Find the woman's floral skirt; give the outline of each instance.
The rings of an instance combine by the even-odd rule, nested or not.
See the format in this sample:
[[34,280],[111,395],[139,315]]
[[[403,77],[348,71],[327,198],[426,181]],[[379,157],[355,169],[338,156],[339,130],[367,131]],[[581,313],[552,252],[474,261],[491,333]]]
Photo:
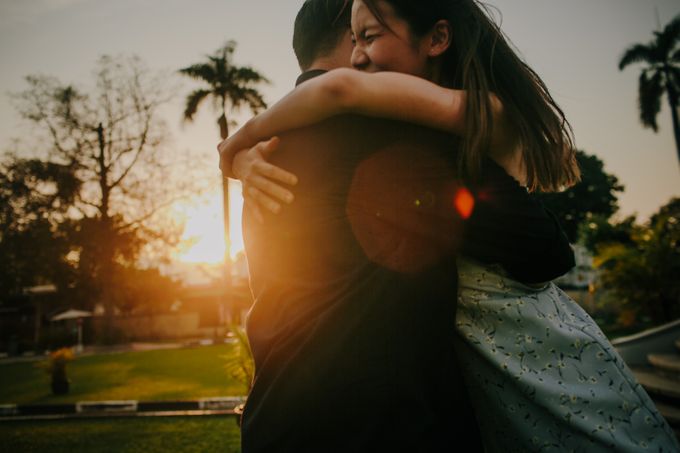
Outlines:
[[647,394],[597,325],[579,305],[552,283],[540,288],[531,288],[509,278],[499,268],[481,265],[462,258],[459,262],[459,302],[456,319],[459,341],[457,351],[487,450],[491,452],[526,451],[602,452],[621,451],[680,452],[680,446],[672,431]]

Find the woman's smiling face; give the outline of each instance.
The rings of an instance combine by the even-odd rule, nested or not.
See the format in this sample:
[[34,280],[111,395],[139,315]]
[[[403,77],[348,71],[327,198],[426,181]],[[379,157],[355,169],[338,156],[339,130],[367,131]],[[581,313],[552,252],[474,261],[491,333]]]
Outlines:
[[383,0],[379,0],[375,3],[381,14],[384,24],[377,19],[366,4],[361,0],[354,0],[352,8],[352,29],[355,46],[353,50],[351,61],[353,68],[368,72],[391,71],[411,74],[424,78],[428,78],[428,37],[419,38],[413,35],[407,22],[398,17],[391,5]]

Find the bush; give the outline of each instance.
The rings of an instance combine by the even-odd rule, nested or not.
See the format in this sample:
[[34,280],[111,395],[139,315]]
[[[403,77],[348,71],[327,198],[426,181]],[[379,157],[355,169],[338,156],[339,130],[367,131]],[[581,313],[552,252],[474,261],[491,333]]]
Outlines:
[[220,356],[225,361],[224,368],[232,379],[242,384],[248,389],[250,389],[254,378],[254,361],[245,331],[241,327],[231,324],[230,329],[234,339],[234,347],[230,349],[228,354]]

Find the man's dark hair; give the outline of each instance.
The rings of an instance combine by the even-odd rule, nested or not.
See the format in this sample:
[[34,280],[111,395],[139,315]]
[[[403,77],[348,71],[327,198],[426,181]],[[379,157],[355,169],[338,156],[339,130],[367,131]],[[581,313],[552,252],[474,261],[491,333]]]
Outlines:
[[351,0],[306,0],[297,15],[294,27],[293,46],[299,65],[302,70],[308,69],[316,58],[330,54],[336,47],[349,28],[351,11]]

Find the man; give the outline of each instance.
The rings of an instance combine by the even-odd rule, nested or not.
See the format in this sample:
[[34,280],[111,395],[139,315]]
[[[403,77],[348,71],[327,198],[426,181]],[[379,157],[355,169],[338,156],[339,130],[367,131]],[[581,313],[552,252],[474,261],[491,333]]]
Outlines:
[[[465,451],[481,449],[471,409],[457,370],[453,351],[456,284],[455,255],[466,209],[452,210],[452,202],[461,193],[450,158],[453,138],[414,126],[381,120],[344,116],[284,135],[272,162],[300,176],[295,202],[276,216],[267,215],[262,224],[246,213],[244,235],[255,302],[248,319],[248,333],[256,365],[256,375],[242,419],[242,451],[452,451],[466,443]],[[297,83],[350,62],[349,9],[342,0],[307,0],[296,18],[294,45],[303,73]],[[532,213],[532,224],[512,229],[498,223],[493,211],[500,208],[480,197],[468,222],[480,228],[467,228],[465,249],[475,257],[522,269],[514,253],[541,222],[550,231],[553,221]],[[491,164],[482,181],[510,185],[513,180]],[[531,202],[508,199],[507,210],[519,206],[533,213]],[[494,187],[482,184],[488,195]]]

